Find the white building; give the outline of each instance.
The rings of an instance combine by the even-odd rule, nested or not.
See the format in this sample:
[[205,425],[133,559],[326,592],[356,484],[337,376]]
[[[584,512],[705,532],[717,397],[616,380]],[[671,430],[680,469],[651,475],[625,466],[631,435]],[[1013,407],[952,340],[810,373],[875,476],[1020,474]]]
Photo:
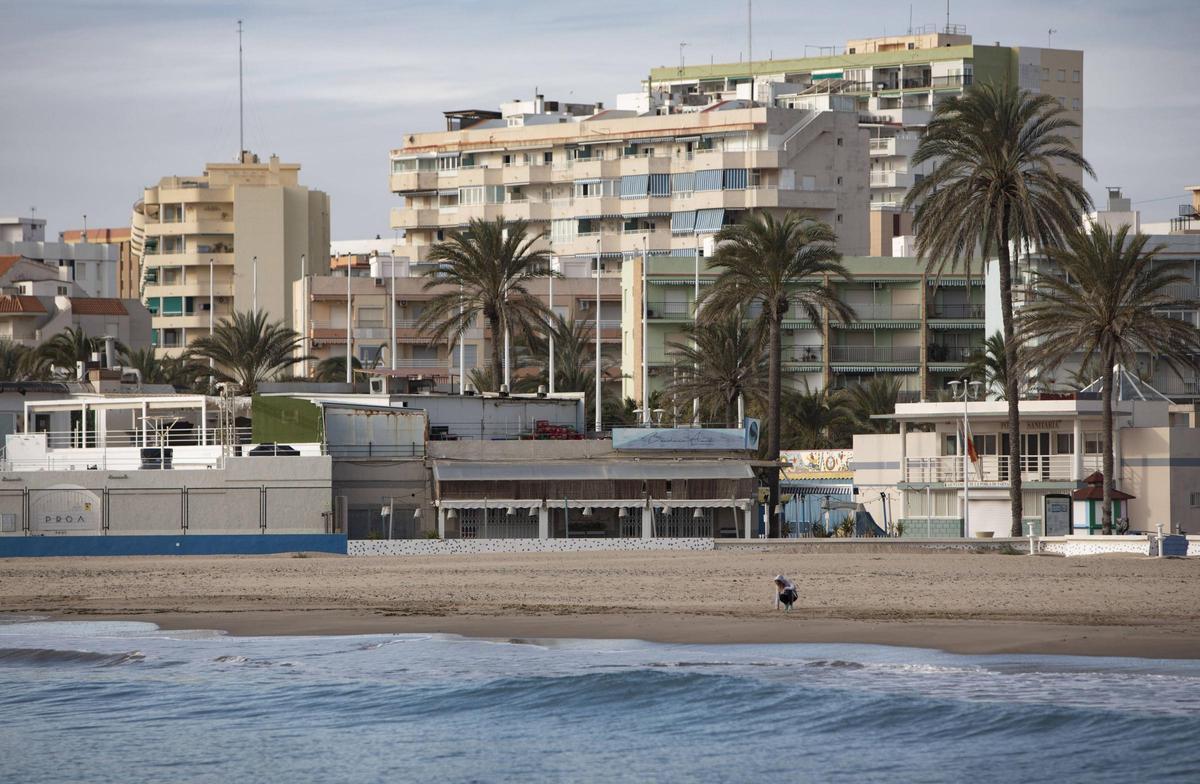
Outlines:
[[45,241],[45,221],[41,219],[9,217],[0,219],[0,255],[17,255],[40,262],[58,270],[60,280],[76,282],[87,296],[110,298],[119,297],[117,283],[119,256],[119,247],[115,244],[79,243]]

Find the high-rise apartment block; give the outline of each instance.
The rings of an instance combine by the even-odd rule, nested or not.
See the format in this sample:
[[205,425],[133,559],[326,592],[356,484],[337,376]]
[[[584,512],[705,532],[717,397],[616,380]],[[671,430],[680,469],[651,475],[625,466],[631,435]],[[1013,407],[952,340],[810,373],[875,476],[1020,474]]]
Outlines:
[[330,238],[329,196],[299,183],[299,164],[282,163],[274,156],[264,163],[247,151],[237,163],[210,163],[198,177],[170,176],[145,190],[144,197],[134,205],[132,221],[132,249],[141,269],[141,295],[153,317],[153,340],[162,355],[178,354],[197,336],[208,334],[211,324],[238,311],[262,310],[273,320],[291,321],[293,282],[301,278],[304,266],[311,275],[328,271]]
[[403,147],[392,151],[391,189],[406,201],[392,212],[392,226],[406,233],[396,252],[418,266],[446,230],[466,226],[470,218],[526,220],[532,232],[544,234],[539,246],[559,257],[568,276],[579,261],[584,275],[591,274],[592,259],[599,255],[603,274],[617,274],[621,261],[636,256],[692,256],[702,244],[702,238],[737,220],[747,209],[802,210],[833,225],[845,253],[865,253],[867,242],[867,141],[854,113],[753,107],[744,101],[728,101],[688,114],[640,115],[635,110],[607,110],[599,105],[563,105],[539,98],[504,105],[501,112],[450,112],[446,132],[408,134]]
[[[885,215],[872,216],[871,255],[892,255],[891,238],[912,231],[907,217],[892,218],[910,188],[930,171],[931,164],[912,165],[909,160],[935,108],[949,97],[960,95],[974,83],[1008,81],[1034,93],[1052,95],[1081,127],[1067,133],[1082,151],[1083,52],[1075,50],[976,44],[961,25],[947,25],[944,29],[927,26],[906,35],[849,40],[841,53],[824,53],[820,56],[652,69],[641,93],[630,96],[662,111],[702,111],[722,101],[753,96],[762,105],[837,108],[853,111],[870,136],[870,200],[872,209]],[[1064,172],[1080,181],[1083,175],[1078,167],[1066,166]]]

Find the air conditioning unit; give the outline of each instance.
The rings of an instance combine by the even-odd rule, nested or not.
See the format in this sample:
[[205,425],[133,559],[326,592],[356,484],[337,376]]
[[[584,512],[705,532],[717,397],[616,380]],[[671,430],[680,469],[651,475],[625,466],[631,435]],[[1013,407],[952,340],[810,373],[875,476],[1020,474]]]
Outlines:
[[369,392],[373,395],[383,395],[387,394],[387,378],[383,376],[372,376],[369,380]]

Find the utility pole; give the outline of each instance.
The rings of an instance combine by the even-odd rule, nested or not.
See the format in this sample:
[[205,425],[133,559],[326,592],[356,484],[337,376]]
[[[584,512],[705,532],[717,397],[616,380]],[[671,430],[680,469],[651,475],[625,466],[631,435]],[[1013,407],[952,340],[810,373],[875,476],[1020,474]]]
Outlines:
[[348,262],[345,268],[346,282],[346,384],[352,384],[352,310],[351,292],[350,263]]
[[596,241],[596,263],[595,267],[596,285],[596,304],[594,322],[595,344],[595,390],[594,413],[595,431],[598,435],[602,430],[602,412],[601,343],[600,323],[601,295],[601,242],[599,237]]

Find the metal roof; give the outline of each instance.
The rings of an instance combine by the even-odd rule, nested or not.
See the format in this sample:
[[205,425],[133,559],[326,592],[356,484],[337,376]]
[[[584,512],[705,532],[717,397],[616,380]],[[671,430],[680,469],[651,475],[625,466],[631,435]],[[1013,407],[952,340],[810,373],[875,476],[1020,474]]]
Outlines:
[[754,479],[754,473],[746,461],[683,460],[575,460],[486,462],[482,461],[434,461],[432,467],[435,481],[508,481],[531,480],[553,481],[572,480],[621,480]]

